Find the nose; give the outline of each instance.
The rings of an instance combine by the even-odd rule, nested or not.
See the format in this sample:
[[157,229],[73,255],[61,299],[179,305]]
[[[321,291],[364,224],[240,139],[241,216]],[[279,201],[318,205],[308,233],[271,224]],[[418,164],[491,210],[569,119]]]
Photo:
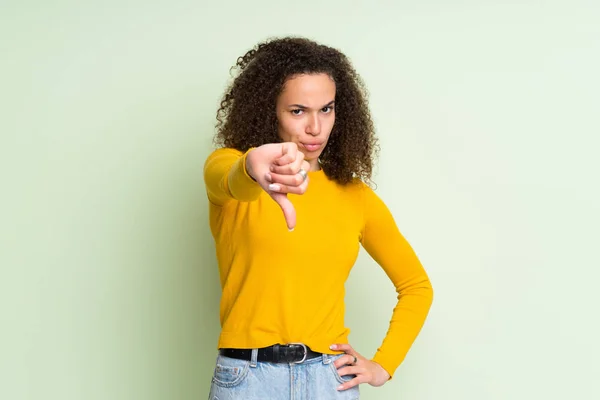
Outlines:
[[311,114],[308,119],[306,127],[306,133],[315,136],[320,134],[321,128],[321,122],[318,114],[314,113],[316,114]]

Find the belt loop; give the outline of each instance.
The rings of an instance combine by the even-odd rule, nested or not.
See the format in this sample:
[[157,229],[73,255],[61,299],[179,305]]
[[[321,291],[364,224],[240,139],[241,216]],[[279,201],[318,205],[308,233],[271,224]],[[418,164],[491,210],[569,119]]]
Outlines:
[[280,346],[279,344],[275,344],[272,348],[273,354],[273,362],[275,363],[279,363],[280,358],[279,355],[280,350]]
[[255,368],[257,367],[257,361],[258,353],[258,349],[254,348],[256,349],[252,349],[251,356],[250,367]]
[[328,365],[331,361],[328,354],[323,353],[322,356],[323,364],[327,365],[327,363]]

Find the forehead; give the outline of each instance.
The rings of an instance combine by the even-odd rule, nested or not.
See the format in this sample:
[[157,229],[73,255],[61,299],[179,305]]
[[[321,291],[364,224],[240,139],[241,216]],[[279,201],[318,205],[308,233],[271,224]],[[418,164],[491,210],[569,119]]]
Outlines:
[[301,104],[310,107],[321,107],[335,99],[336,88],[335,83],[329,75],[323,73],[321,74],[306,74],[293,76],[287,80],[279,97],[278,102],[284,105],[293,104]]

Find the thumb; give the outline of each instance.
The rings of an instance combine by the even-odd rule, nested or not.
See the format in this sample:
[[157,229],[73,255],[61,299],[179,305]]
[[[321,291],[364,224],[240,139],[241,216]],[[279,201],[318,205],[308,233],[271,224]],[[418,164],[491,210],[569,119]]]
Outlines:
[[282,209],[287,226],[290,231],[294,229],[296,224],[296,213],[295,209],[293,205],[289,199],[286,194],[278,193],[271,193],[271,195],[274,200],[280,207]]

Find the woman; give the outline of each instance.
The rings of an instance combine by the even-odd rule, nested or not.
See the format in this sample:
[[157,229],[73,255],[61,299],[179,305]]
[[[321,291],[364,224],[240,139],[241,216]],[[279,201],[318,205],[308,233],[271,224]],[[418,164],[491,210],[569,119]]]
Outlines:
[[[410,246],[400,233],[389,210],[369,186],[377,143],[361,80],[346,57],[337,50],[300,38],[284,38],[263,42],[237,60],[238,73],[223,99],[217,114],[217,149],[206,159],[204,175],[210,210],[210,227],[215,240],[222,290],[220,313],[222,329],[218,343],[219,351],[209,399],[355,399],[359,397],[358,385],[362,383],[381,386],[391,378],[420,331],[432,302],[432,288],[426,273]],[[372,359],[362,356],[347,342],[349,331],[344,324],[344,284],[355,261],[361,244],[386,272],[397,289],[398,305],[394,309],[388,333]]]

